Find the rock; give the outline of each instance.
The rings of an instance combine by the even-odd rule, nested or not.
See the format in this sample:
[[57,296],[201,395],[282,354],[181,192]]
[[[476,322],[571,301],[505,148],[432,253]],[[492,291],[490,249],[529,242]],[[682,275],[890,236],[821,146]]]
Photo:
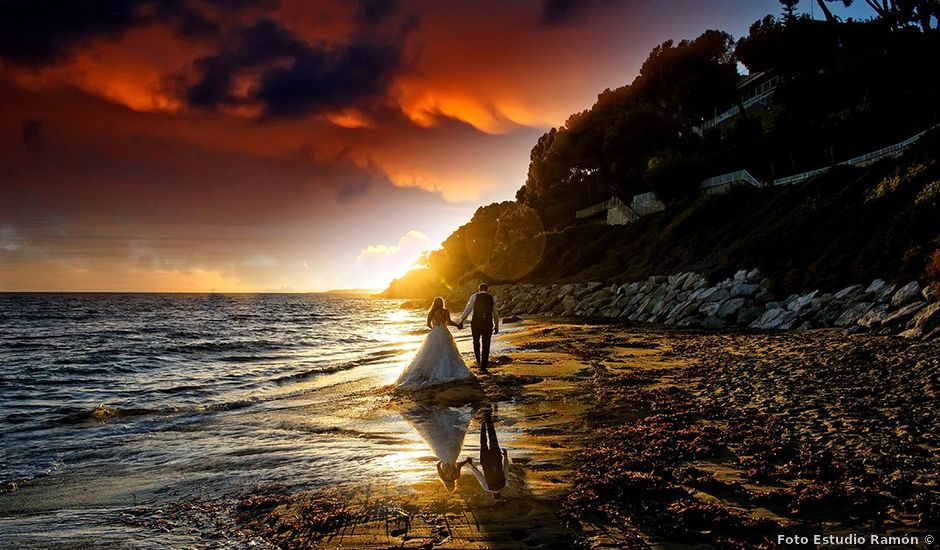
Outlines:
[[744,298],[739,297],[729,299],[722,303],[715,315],[720,318],[726,318],[732,316],[736,316],[739,311],[743,308],[746,302]]
[[798,297],[792,301],[791,301],[787,308],[791,311],[799,311],[807,307],[816,297],[818,293],[818,289],[805,295]]
[[761,307],[757,306],[750,306],[742,309],[738,312],[735,324],[739,326],[748,326],[756,320],[761,317],[765,310]]
[[729,289],[719,288],[716,292],[712,294],[708,301],[713,301],[720,302],[731,298]]
[[748,274],[748,270],[740,270],[735,273],[735,274],[733,278],[734,282],[746,282]]
[[833,295],[828,293],[821,295],[817,295],[810,303],[810,309],[819,310],[827,306],[833,299]]
[[430,307],[430,304],[424,302],[419,300],[408,300],[400,304],[400,309],[425,309]]
[[878,328],[883,320],[888,314],[889,304],[879,304],[863,315],[857,322],[858,325],[870,330]]
[[881,328],[890,329],[905,324],[913,318],[926,305],[925,302],[917,301],[908,304],[889,314],[881,320]]
[[751,328],[762,329],[767,329],[776,324],[778,318],[787,310],[778,307],[776,308],[768,309],[756,320],[749,325]]
[[749,297],[755,295],[760,288],[759,284],[747,283],[738,283],[731,289],[730,296],[733,297],[740,297],[744,296]]
[[922,289],[921,294],[925,301],[930,302],[937,301],[938,297],[935,287],[931,285],[927,285]]
[[713,301],[712,296],[720,290],[716,287],[707,287],[705,288],[699,289],[692,293],[692,297],[699,301]]
[[861,302],[851,307],[844,312],[836,320],[834,324],[838,327],[846,327],[856,325],[859,319],[871,309],[872,304],[868,302]]
[[765,288],[761,288],[754,296],[754,301],[759,305],[766,305],[774,300],[774,296],[772,292]]
[[871,295],[877,303],[878,302],[885,301],[894,291],[895,286],[880,279],[876,279],[866,288],[865,293]]
[[566,284],[561,286],[557,294],[557,298],[562,299],[567,295],[573,292],[575,287],[573,284]]
[[571,294],[566,294],[561,302],[562,310],[561,314],[564,316],[570,316],[574,312],[575,308],[578,304],[577,299]]
[[707,280],[702,276],[698,274],[694,273],[690,273],[684,285],[683,286],[683,290],[697,290],[703,288],[707,286]]
[[908,329],[900,334],[907,338],[920,337],[936,332],[940,327],[940,302],[934,302],[921,309],[911,320],[908,324]]
[[509,324],[518,323],[522,321],[521,317],[515,316],[508,316],[510,317],[505,317],[501,320],[502,324]]
[[698,302],[690,299],[684,300],[686,301],[681,302],[672,308],[667,315],[667,322],[670,321],[676,322],[684,318],[697,312],[699,304]]
[[761,273],[759,268],[755,268],[751,270],[746,274],[746,281],[751,282],[756,282],[760,281],[761,277]]
[[851,285],[841,290],[832,297],[837,300],[844,300],[857,293],[862,289],[862,285]]
[[779,309],[784,309],[781,302],[772,301],[765,304],[765,310],[770,311],[770,310]]
[[917,281],[913,281],[899,289],[894,293],[891,299],[891,305],[895,307],[899,307],[913,301],[922,298],[920,293],[921,289],[920,285]]
[[786,310],[781,310],[781,313],[765,324],[764,328],[772,330],[785,330],[793,327],[795,323],[799,318],[799,313],[797,312]]
[[835,322],[843,313],[847,309],[852,306],[843,302],[833,298],[823,307],[815,312],[814,319],[819,326],[829,327],[834,326]]
[[701,305],[699,309],[699,312],[707,316],[715,316],[718,312],[721,307],[722,302],[708,302]]

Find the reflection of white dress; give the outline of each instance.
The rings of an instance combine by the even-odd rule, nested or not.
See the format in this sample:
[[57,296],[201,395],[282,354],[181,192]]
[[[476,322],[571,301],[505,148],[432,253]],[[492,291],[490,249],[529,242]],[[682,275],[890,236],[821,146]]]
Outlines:
[[400,412],[406,421],[411,425],[427,444],[438,459],[443,463],[452,465],[457,462],[473,413],[472,409],[468,407],[461,408],[445,407],[422,407]]
[[395,384],[398,388],[404,390],[417,390],[444,383],[472,378],[472,374],[460,355],[453,337],[445,324],[438,324],[431,330],[411,363],[402,373]]

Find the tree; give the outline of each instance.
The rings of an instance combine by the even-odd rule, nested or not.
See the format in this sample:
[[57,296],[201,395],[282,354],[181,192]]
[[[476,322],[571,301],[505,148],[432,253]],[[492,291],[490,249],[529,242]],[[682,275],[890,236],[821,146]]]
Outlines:
[[932,17],[940,19],[940,1],[936,0],[865,0],[866,4],[891,28],[895,29],[914,24],[919,25],[924,32],[930,30]]
[[788,24],[793,22],[795,19],[795,11],[796,7],[799,3],[799,0],[778,0],[784,9],[784,13],[785,19]]

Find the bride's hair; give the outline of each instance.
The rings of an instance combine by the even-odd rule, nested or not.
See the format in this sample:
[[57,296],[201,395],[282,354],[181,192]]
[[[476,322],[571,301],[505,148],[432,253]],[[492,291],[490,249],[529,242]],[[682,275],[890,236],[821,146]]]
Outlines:
[[456,481],[460,475],[460,469],[455,465],[439,462],[437,466],[438,475],[448,492],[454,492],[456,485]]
[[444,302],[442,297],[436,297],[433,301],[432,305],[428,312],[427,319],[428,319],[427,323],[430,328],[432,320],[432,318],[444,309]]

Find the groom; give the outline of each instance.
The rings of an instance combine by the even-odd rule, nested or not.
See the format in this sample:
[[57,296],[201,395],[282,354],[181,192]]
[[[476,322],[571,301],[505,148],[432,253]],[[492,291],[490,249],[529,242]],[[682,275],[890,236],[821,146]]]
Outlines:
[[475,357],[481,372],[487,373],[491,338],[492,334],[497,334],[499,329],[499,319],[494,297],[488,293],[488,286],[485,282],[479,285],[479,291],[471,296],[457,325],[462,330],[464,321],[472,312],[471,327]]

